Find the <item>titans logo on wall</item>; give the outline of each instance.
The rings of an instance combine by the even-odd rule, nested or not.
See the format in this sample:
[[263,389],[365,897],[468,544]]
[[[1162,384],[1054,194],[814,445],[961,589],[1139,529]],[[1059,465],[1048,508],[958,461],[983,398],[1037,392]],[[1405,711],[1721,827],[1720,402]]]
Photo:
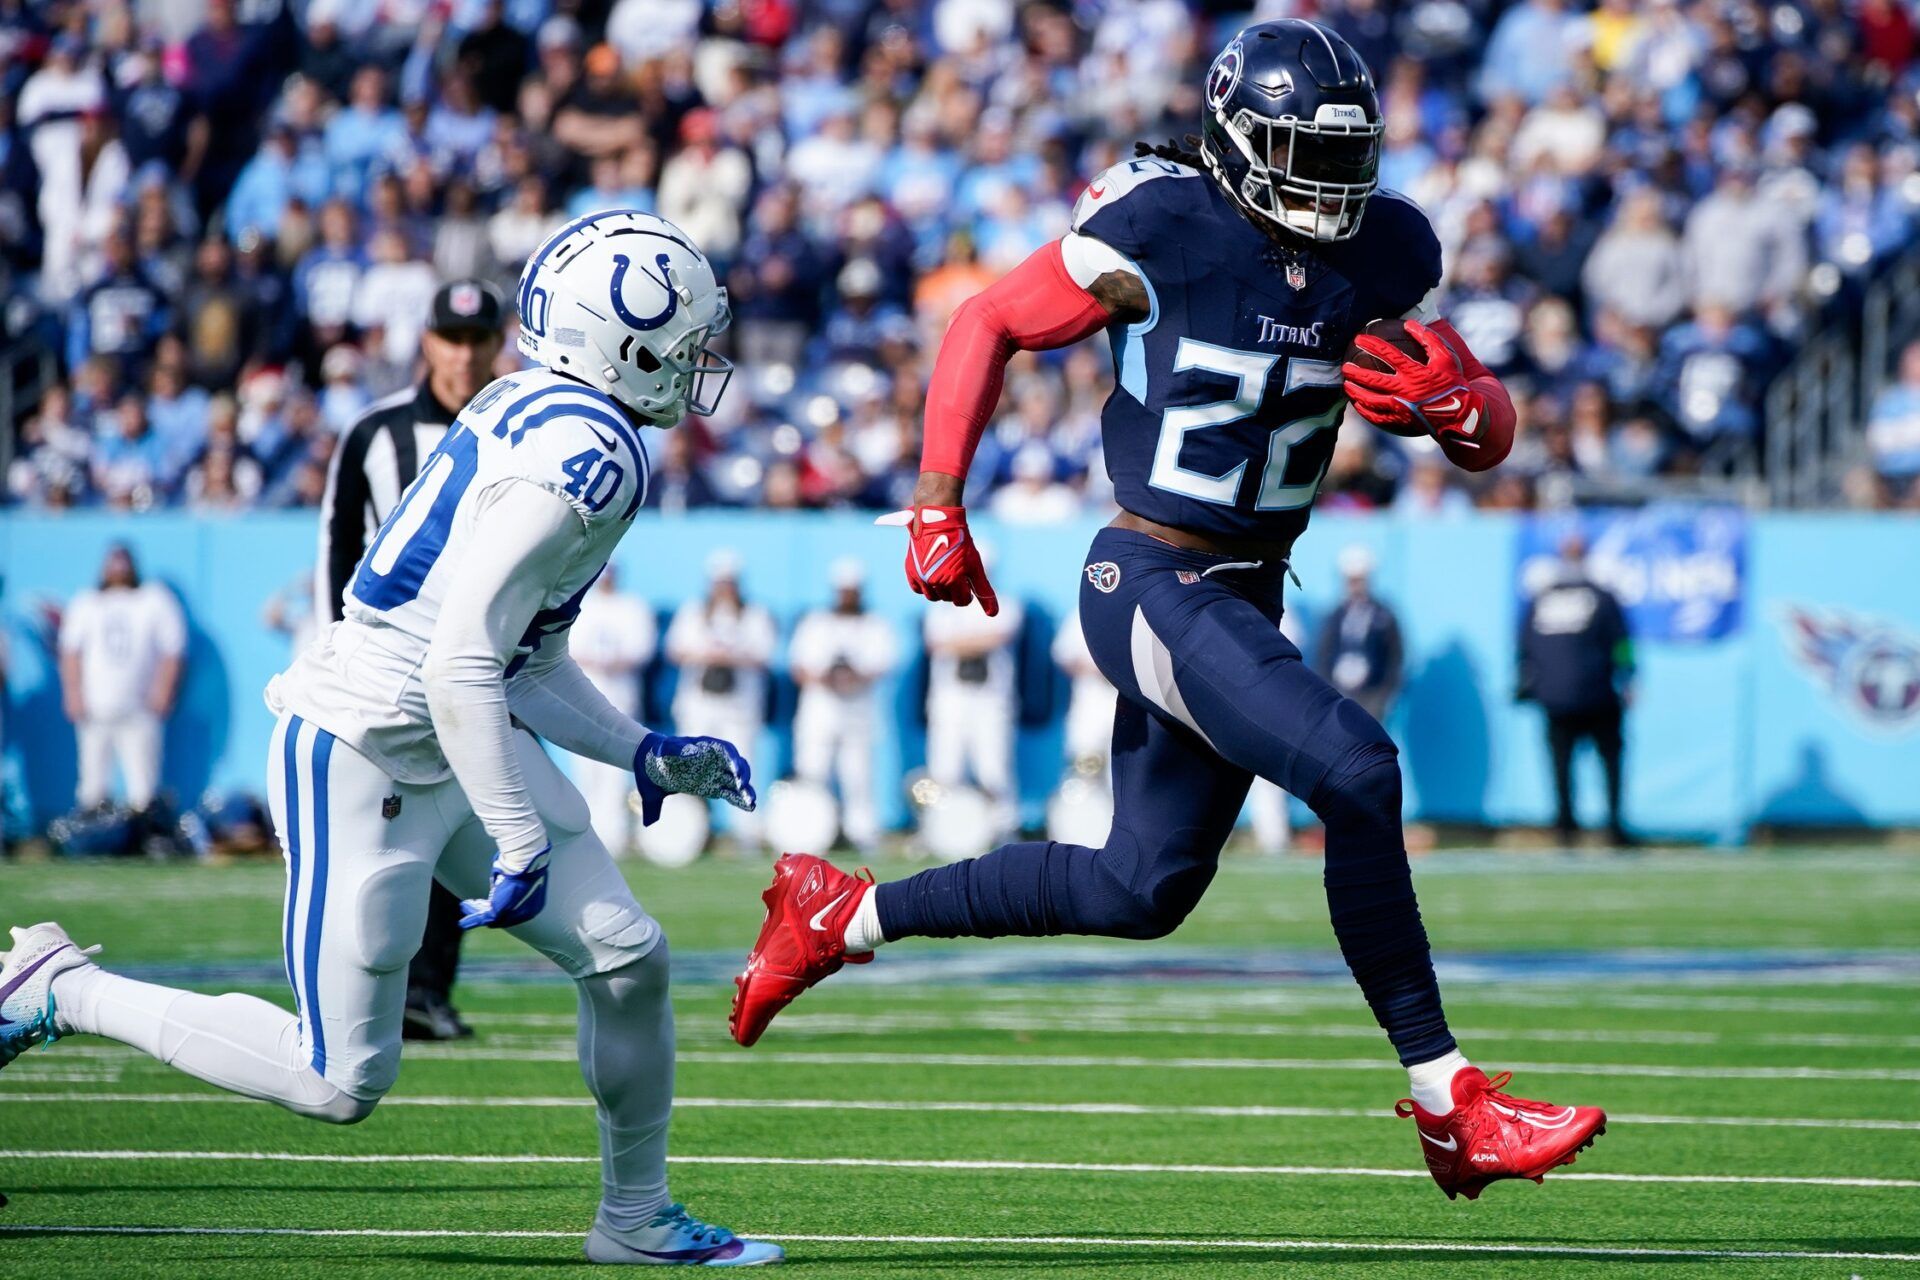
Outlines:
[[1883,731],[1906,732],[1920,725],[1920,637],[1873,619],[1840,610],[1818,610],[1788,606],[1782,613],[1782,627],[1788,651],[1806,675],[1861,721]]

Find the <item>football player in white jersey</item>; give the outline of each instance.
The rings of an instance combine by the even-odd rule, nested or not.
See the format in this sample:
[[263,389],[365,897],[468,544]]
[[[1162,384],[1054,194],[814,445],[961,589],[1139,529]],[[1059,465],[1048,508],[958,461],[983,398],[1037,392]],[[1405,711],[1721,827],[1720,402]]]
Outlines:
[[216,1085],[337,1124],[363,1120],[396,1080],[408,961],[419,944],[432,878],[467,898],[463,927],[503,927],[556,962],[577,983],[581,1069],[599,1107],[603,1194],[585,1249],[593,1262],[740,1266],[781,1260],[782,1250],[697,1220],[667,1197],[666,1150],[674,1055],[666,941],[592,831],[586,805],[533,738],[633,771],[647,821],[671,791],[755,806],[747,764],[729,742],[655,734],[610,705],[567,654],[567,633],[584,597],[646,497],[649,465],[640,430],[712,412],[732,367],[706,347],[730,315],[707,258],[669,222],[633,210],[580,217],[553,234],[529,260],[520,282],[521,351],[540,367],[494,381],[465,407],[360,561],[344,612],[266,691],[279,720],[268,752],[270,807],[289,863],[283,946],[296,1014],[243,994],[208,996],[141,983],[100,969],[53,923],[13,930],[14,948],[0,967],[0,1067],[36,1042],[79,1033],[107,1035]]

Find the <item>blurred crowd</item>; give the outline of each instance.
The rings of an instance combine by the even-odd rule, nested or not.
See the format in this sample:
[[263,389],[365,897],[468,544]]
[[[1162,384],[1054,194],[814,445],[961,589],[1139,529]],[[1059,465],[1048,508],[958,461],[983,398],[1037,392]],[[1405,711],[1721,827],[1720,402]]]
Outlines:
[[[737,317],[728,342],[743,370],[719,415],[666,436],[653,493],[664,506],[895,507],[917,469],[919,409],[937,340],[955,305],[1064,228],[1081,186],[1141,139],[1166,140],[1194,129],[1206,62],[1248,13],[1177,0],[18,0],[0,0],[0,256],[12,333],[37,324],[60,350],[62,379],[19,430],[6,489],[16,503],[223,510],[316,503],[335,438],[369,402],[410,382],[429,299],[441,280],[476,275],[508,281],[547,232],[594,208],[637,205],[680,223],[722,266]],[[1446,311],[1477,353],[1514,388],[1522,429],[1512,462],[1472,485],[1433,454],[1354,424],[1342,434],[1322,500],[1350,508],[1526,507],[1658,476],[1736,472],[1759,458],[1766,379],[1842,297],[1913,240],[1920,195],[1920,103],[1913,7],[1904,0],[1417,0],[1279,0],[1252,16],[1314,16],[1341,29],[1377,70],[1386,122],[1381,178],[1429,211],[1447,248]],[[1092,346],[1016,361],[968,497],[1009,519],[1053,520],[1109,501],[1097,430],[1111,375],[1105,350]],[[1848,493],[1862,505],[1920,505],[1912,431]]]

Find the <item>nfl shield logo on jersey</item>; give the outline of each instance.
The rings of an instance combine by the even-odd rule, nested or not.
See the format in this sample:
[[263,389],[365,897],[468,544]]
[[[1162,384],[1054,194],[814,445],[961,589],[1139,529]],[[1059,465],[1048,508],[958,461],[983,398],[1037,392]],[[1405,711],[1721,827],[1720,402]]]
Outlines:
[[1090,584],[1103,593],[1111,593],[1116,589],[1120,579],[1120,570],[1117,564],[1110,562],[1098,562],[1086,566],[1085,575]]
[[397,794],[391,794],[383,799],[381,807],[381,815],[384,820],[390,821],[398,817],[402,810],[402,798]]
[[1287,262],[1285,269],[1285,277],[1288,284],[1291,288],[1297,291],[1306,288],[1306,273],[1304,265],[1298,262]]

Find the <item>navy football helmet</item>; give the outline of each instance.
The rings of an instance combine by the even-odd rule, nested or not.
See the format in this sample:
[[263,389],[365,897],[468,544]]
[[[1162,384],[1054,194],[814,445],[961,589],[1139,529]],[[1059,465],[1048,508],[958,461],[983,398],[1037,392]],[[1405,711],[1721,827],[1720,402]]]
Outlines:
[[1258,223],[1262,218],[1302,237],[1318,241],[1342,241],[1357,233],[1368,197],[1377,189],[1381,123],[1376,84],[1364,60],[1340,35],[1317,23],[1291,19],[1254,24],[1236,34],[1209,67],[1205,88],[1200,155],[1229,198]]

